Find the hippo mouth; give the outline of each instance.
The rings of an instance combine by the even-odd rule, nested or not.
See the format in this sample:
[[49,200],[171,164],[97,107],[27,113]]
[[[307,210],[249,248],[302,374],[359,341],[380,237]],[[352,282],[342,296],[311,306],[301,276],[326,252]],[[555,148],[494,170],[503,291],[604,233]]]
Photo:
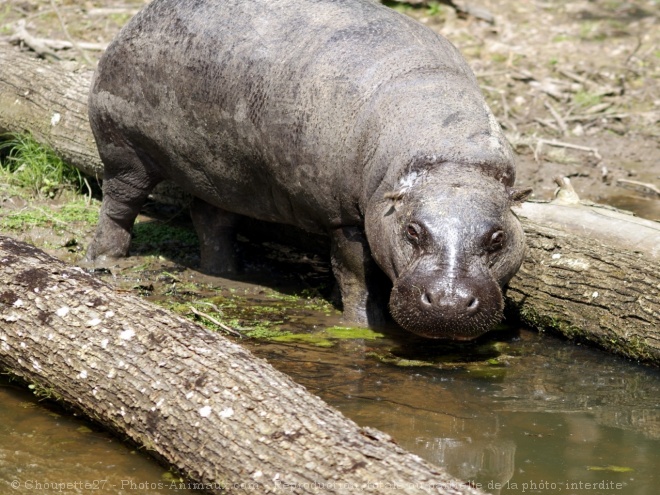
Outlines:
[[469,277],[428,277],[424,280],[417,279],[412,283],[413,276],[400,278],[396,281],[392,290],[389,303],[391,315],[398,324],[408,331],[427,338],[459,340],[472,340],[492,329],[503,317],[504,302],[501,287],[490,277],[481,278]]

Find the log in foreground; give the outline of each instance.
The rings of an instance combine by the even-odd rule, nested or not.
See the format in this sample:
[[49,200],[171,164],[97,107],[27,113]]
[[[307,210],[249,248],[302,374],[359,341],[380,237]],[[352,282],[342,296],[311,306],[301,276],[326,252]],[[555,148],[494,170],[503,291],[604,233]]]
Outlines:
[[[602,209],[596,209],[594,215],[584,214],[589,208],[561,207],[540,204],[535,206],[524,205],[520,215],[527,237],[528,256],[520,272],[511,282],[507,297],[509,302],[522,317],[523,322],[541,330],[553,330],[570,338],[594,343],[610,351],[644,362],[660,365],[660,265],[653,249],[643,249],[642,239],[647,235],[649,245],[660,246],[660,224],[649,221],[642,236],[635,238],[640,227],[634,216],[602,220]],[[68,162],[88,174],[100,176],[102,167],[87,120],[86,100],[91,73],[87,68],[74,72],[62,64],[50,64],[36,59],[9,46],[0,44],[0,67],[13,69],[0,71],[0,132],[19,133],[29,129],[39,141],[48,144]],[[153,194],[158,200],[173,203],[181,202],[181,192],[165,185]]]
[[0,235],[0,362],[12,373],[52,391],[58,398],[124,435],[181,470],[193,480],[206,484],[210,493],[377,494],[477,494],[481,493],[396,445],[388,435],[373,429],[361,428],[271,366],[225,338],[132,295],[119,295],[109,286],[78,268],[71,267],[27,244]]

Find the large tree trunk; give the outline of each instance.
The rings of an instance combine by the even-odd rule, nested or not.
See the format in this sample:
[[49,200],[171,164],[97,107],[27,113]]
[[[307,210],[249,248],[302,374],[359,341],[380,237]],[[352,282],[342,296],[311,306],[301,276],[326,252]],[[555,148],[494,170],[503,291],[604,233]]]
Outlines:
[[[556,331],[570,338],[592,342],[608,350],[649,363],[660,364],[660,271],[658,249],[660,242],[660,224],[653,222],[638,222],[629,216],[612,217],[602,220],[602,209],[585,207],[562,207],[558,205],[524,205],[520,214],[528,239],[528,255],[521,270],[511,283],[507,298],[510,308],[516,309],[523,322],[539,329]],[[18,132],[28,129],[39,139],[49,144],[73,165],[88,173],[100,175],[100,164],[86,120],[86,94],[90,79],[89,71],[71,73],[60,66],[39,61],[8,47],[0,45],[0,127],[0,131]],[[176,193],[167,192],[158,194],[158,199],[167,199]],[[55,125],[51,124],[56,113],[61,116]]]
[[133,295],[118,295],[111,287],[77,268],[71,267],[33,247],[0,235],[0,362],[13,373],[50,391],[60,399],[123,434],[188,474],[192,479],[205,484],[211,493],[328,493],[481,494],[398,446],[386,434],[369,428],[361,428],[271,366],[230,341]]

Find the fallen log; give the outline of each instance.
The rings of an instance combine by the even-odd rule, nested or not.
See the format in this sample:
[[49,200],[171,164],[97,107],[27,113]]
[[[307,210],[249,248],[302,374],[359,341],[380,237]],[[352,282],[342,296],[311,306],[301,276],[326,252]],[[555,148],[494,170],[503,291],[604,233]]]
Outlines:
[[[100,179],[103,175],[103,167],[88,120],[87,109],[87,98],[93,70],[74,62],[51,63],[34,57],[6,43],[0,43],[0,135],[30,133],[38,142],[48,145],[66,162],[74,166],[89,177]],[[171,204],[185,204],[188,200],[185,194],[170,182],[163,182],[154,191],[153,197],[159,201]]]
[[[650,364],[660,365],[660,265],[659,261],[660,223],[639,219],[631,215],[618,217],[608,216],[603,220],[603,207],[580,205],[569,207],[551,203],[541,204],[523,204],[519,213],[526,233],[527,254],[520,271],[510,283],[506,296],[509,309],[515,311],[523,323],[534,328],[555,332],[569,339],[594,344],[608,351]],[[629,233],[629,244],[617,245],[625,236]],[[644,239],[636,243],[634,238],[638,235]]]
[[102,177],[102,165],[87,118],[87,97],[93,71],[81,67],[74,63],[50,63],[35,58],[7,44],[0,44],[0,134],[10,133],[15,134],[29,132],[40,142],[49,145],[67,162],[91,177]]
[[145,447],[149,452],[175,466],[211,493],[254,493],[403,494],[477,494],[481,493],[396,445],[388,435],[370,428],[361,428],[271,366],[225,338],[135,296],[122,294],[80,269],[72,267],[27,244],[0,235],[0,363],[12,373],[51,392],[63,402]]
[[[509,308],[517,314],[523,323],[542,330],[555,331],[569,338],[593,343],[610,351],[644,362],[660,365],[660,265],[652,250],[642,250],[642,242],[633,238],[641,227],[630,215],[598,222],[582,213],[594,206],[563,208],[553,219],[545,215],[557,209],[557,204],[532,206],[525,204],[519,212],[528,238],[528,256],[519,274],[511,281],[507,297]],[[101,165],[86,118],[86,96],[91,74],[87,69],[74,72],[62,65],[37,60],[8,46],[0,45],[0,128],[0,132],[18,133],[28,130],[39,140],[52,146],[60,156],[86,173],[101,176]],[[651,245],[660,246],[659,223],[649,221],[643,235]],[[156,196],[159,200],[178,202],[181,196],[176,190],[162,189]],[[602,217],[600,208],[595,208],[595,217]],[[622,233],[616,242],[614,233]]]

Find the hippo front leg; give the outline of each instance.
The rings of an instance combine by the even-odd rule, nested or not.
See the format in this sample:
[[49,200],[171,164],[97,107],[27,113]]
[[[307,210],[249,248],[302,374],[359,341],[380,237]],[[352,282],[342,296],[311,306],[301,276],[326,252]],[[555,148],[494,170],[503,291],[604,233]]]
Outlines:
[[362,229],[355,227],[341,227],[331,232],[332,244],[331,261],[334,275],[337,281],[341,294],[344,317],[346,321],[356,325],[365,326],[374,326],[381,325],[385,320],[384,308],[386,308],[386,299],[383,297],[388,287],[388,281],[372,259],[366,237]]
[[89,246],[82,264],[89,266],[102,266],[108,260],[114,260],[128,255],[131,239],[131,231],[135,220],[150,191],[156,184],[156,179],[151,183],[146,182],[140,187],[134,187],[127,179],[114,176],[104,178],[103,189],[103,199],[99,215],[99,220],[94,237]]

